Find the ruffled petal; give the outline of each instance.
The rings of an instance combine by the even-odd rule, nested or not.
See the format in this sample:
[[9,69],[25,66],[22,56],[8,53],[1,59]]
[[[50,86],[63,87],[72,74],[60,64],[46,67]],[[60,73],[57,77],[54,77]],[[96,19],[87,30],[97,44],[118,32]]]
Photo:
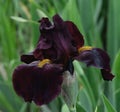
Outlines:
[[42,23],[40,25],[40,31],[46,31],[52,29],[53,27],[51,23],[48,18],[43,18],[38,22]]
[[45,56],[44,54],[44,50],[45,51],[49,49],[50,50],[52,46],[52,45],[51,41],[48,41],[47,36],[48,36],[46,33],[46,37],[44,34],[44,38],[42,34],[41,37],[41,38],[38,43],[36,48],[35,49],[33,53],[35,58],[41,60],[45,58],[50,58],[48,56],[50,55]]
[[[37,46],[35,50],[34,49],[34,54],[35,58],[39,59],[40,60],[46,58],[47,58],[51,60],[56,63],[60,63],[65,64],[68,60],[69,57],[73,57],[77,55],[78,54],[77,47],[73,45],[74,41],[73,43],[74,40],[65,23],[60,16],[56,14],[57,15],[53,16],[53,25],[47,23],[49,23],[48,19],[45,19],[45,18],[41,20],[40,31],[41,31],[41,35]],[[49,27],[51,28],[48,28]]]
[[52,45],[51,41],[49,41],[47,40],[47,36],[46,34],[45,39],[44,37],[43,39],[41,35],[41,39],[39,42],[37,46],[38,47],[36,48],[41,50],[50,48]]
[[62,78],[62,71],[63,73],[62,67],[61,65],[53,64],[46,64],[41,68],[36,66],[37,64],[35,63],[31,63],[33,64],[26,64],[18,66],[14,71],[13,76],[13,85],[15,90],[18,95],[23,97],[25,101],[31,102],[32,101],[33,101],[38,105],[46,104],[50,102],[52,100],[59,94],[61,90]]
[[93,48],[90,50],[82,50],[82,52],[80,52],[78,57],[75,57],[75,59],[76,59],[83,62],[88,66],[92,66],[96,67],[100,69],[102,69],[102,73],[103,79],[108,80],[112,80],[114,76],[110,73],[111,69],[110,68],[110,60],[108,54],[104,51],[99,48]]

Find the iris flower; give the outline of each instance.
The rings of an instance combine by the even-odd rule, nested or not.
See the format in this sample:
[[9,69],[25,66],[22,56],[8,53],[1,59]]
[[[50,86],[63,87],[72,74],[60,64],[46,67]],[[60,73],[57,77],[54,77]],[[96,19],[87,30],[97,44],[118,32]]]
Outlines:
[[20,65],[14,70],[13,75],[13,85],[16,92],[19,96],[23,97],[25,101],[29,102],[33,101],[38,105],[47,104],[57,96],[58,96],[61,91],[61,87],[63,80],[63,74],[65,71],[69,71],[72,75],[74,71],[74,68],[72,62],[73,60],[77,60],[83,62],[88,66],[93,66],[98,68],[101,70],[102,76],[104,80],[112,80],[114,76],[112,75],[110,67],[110,60],[108,54],[104,51],[99,48],[95,48],[88,46],[84,46],[84,40],[82,35],[74,23],[70,21],[63,21],[61,17],[60,16],[56,14],[53,18],[53,23],[50,22],[48,18],[43,18],[39,21],[40,23],[40,28],[39,26],[40,33],[40,37],[36,47],[31,53],[21,55],[21,61],[25,63],[21,65]]

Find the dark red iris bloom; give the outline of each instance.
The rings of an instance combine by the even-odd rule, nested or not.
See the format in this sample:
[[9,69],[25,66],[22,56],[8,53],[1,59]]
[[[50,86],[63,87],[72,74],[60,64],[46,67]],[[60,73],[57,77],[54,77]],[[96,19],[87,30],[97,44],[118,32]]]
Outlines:
[[60,15],[57,15],[53,16],[53,23],[50,22],[48,18],[43,18],[39,21],[40,23],[40,34],[41,32],[40,38],[34,51],[28,54],[22,55],[20,60],[27,64],[23,64],[19,66],[14,70],[13,77],[13,85],[15,90],[18,95],[23,97],[25,101],[29,102],[33,101],[38,105],[47,104],[59,94],[61,90],[61,86],[63,79],[63,72],[68,70],[72,75],[74,70],[72,63],[72,61],[76,59],[83,62],[87,64],[87,66],[94,66],[100,69],[101,69],[102,76],[104,80],[112,80],[114,76],[111,73],[110,65],[109,64],[110,60],[109,57],[106,52],[98,48],[93,48],[88,46],[84,46],[83,47],[84,43],[83,37],[76,26],[70,21],[64,21],[58,16]]

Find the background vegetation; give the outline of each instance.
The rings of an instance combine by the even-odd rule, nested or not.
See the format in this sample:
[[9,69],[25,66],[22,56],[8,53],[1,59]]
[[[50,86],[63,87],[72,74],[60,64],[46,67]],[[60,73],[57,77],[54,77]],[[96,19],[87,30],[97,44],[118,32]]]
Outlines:
[[[120,45],[120,4],[120,0],[0,0],[0,112],[64,112],[75,111],[74,108],[78,112],[120,112],[120,50],[119,52]],[[25,103],[21,98],[17,96],[13,89],[12,84],[12,73],[14,69],[20,62],[19,58],[22,53],[26,53],[32,50],[36,44],[39,37],[39,24],[36,22],[43,17],[46,16],[50,18],[57,13],[65,20],[70,20],[74,22],[78,27],[81,32],[84,36],[86,45],[90,45],[104,49],[110,55],[111,61],[112,72],[116,75],[112,82],[110,80],[109,82],[103,81],[99,70],[92,67],[88,68],[82,64],[75,61],[74,63],[77,74],[77,79],[79,84],[79,88],[77,98],[77,100],[73,101],[75,103],[75,107],[69,110],[70,107],[66,105],[61,96],[61,95],[54,100],[50,104],[39,107],[34,104]],[[77,93],[77,89],[73,92]],[[16,18],[20,16],[22,18]]]

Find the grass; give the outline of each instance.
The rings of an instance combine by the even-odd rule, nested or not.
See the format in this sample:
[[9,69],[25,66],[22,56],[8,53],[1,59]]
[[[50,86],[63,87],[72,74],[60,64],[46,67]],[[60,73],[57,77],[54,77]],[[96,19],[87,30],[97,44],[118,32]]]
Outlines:
[[[119,45],[120,39],[120,16],[119,12],[120,8],[120,1],[116,0],[112,1],[106,0],[107,1],[101,0],[62,0],[58,1],[54,0],[47,0],[49,1],[41,0],[0,0],[0,112],[40,112],[38,111],[46,112],[80,112],[120,112],[120,88],[119,84],[120,78],[120,43]],[[85,43],[86,45],[90,45],[104,49],[109,55],[111,59],[111,63],[112,71],[116,76],[112,82],[106,82],[102,80],[99,70],[92,67],[88,68],[86,66],[82,66],[82,64],[75,61],[74,64],[77,75],[77,79],[79,86],[77,97],[77,100],[72,102],[76,105],[74,108],[70,108],[63,100],[62,95],[59,96],[49,104],[39,107],[33,103],[29,104],[24,102],[21,98],[17,96],[13,89],[12,82],[12,74],[14,69],[20,62],[19,58],[22,53],[26,53],[32,50],[35,46],[39,37],[39,24],[36,22],[43,17],[47,17],[51,19],[54,14],[58,13],[64,20],[71,20],[76,24],[80,31],[84,35]],[[77,89],[73,91],[77,93]],[[70,94],[76,94],[72,93]]]

